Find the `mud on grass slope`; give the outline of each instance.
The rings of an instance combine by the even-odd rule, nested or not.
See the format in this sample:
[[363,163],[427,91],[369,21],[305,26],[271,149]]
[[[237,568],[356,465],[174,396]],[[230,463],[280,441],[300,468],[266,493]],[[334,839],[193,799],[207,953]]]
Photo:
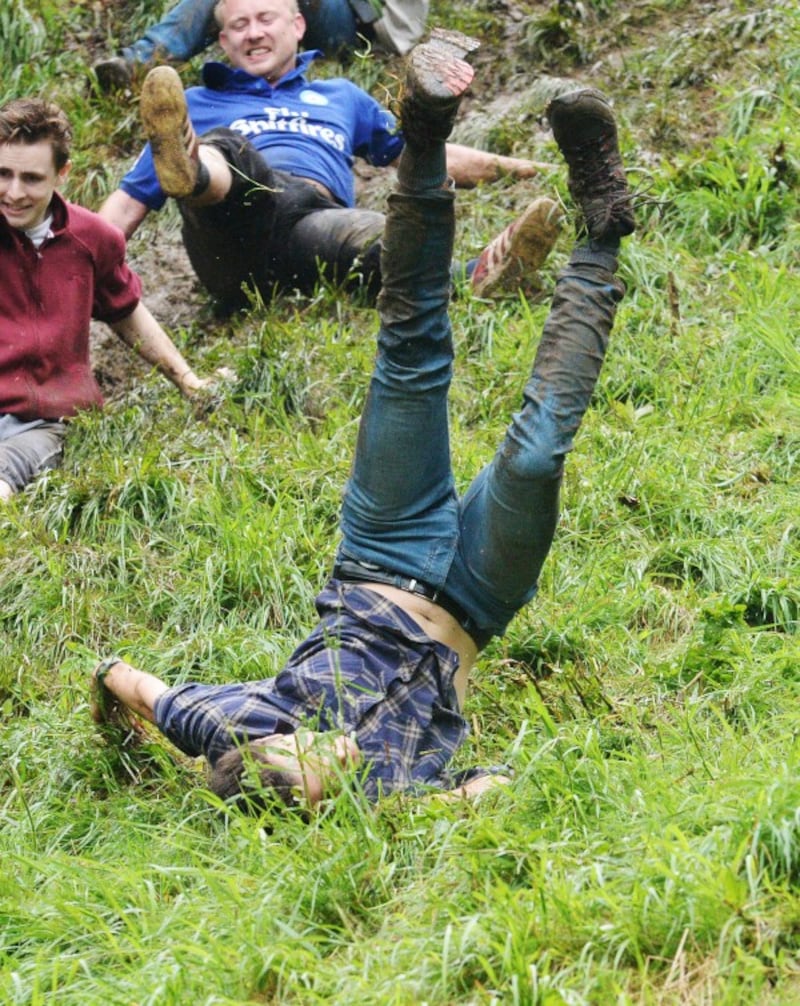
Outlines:
[[[751,63],[756,77],[761,57],[780,34],[786,3],[747,5],[732,3],[695,4],[676,0],[616,4],[611,0],[516,3],[503,2],[454,4],[434,1],[430,22],[450,25],[478,35],[484,43],[476,58],[476,82],[463,107],[453,139],[496,151],[558,162],[544,118],[546,103],[553,94],[581,83],[599,86],[615,96],[641,163],[651,162],[668,149],[672,154],[710,140],[720,131],[720,95],[744,58]],[[216,326],[206,295],[196,282],[181,242],[175,211],[152,215],[130,242],[129,259],[142,277],[146,303],[171,332],[199,323],[205,333]],[[493,188],[485,226],[479,217],[486,196],[463,194],[459,201],[460,226],[468,232],[460,250],[465,258],[478,253],[483,244],[534,195],[551,188],[548,178],[532,183],[502,182]],[[100,324],[93,329],[93,360],[103,392],[111,400],[125,393],[148,369]],[[93,26],[70,43],[85,50],[87,66],[107,51],[109,40],[126,40],[148,20],[140,4],[101,5]],[[354,61],[346,71],[382,99],[393,91],[403,71],[400,59]],[[392,173],[356,163],[358,202],[380,211],[392,184]],[[117,180],[138,149],[141,136],[134,124],[128,151],[111,167]],[[139,82],[119,98],[128,114],[135,114]],[[202,58],[180,68],[187,86],[197,79]],[[342,72],[335,63],[325,63],[318,71],[325,74]]]

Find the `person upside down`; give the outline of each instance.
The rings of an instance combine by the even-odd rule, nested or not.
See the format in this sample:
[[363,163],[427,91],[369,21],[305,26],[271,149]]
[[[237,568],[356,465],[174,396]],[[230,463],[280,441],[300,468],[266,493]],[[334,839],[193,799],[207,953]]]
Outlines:
[[607,98],[592,88],[557,96],[548,107],[549,123],[569,169],[569,189],[581,217],[578,241],[559,276],[530,377],[497,452],[460,499],[456,494],[450,458],[447,405],[454,353],[448,311],[455,197],[446,172],[445,141],[473,72],[456,43],[420,44],[409,56],[401,115],[406,144],[389,204],[384,244],[376,358],[341,511],[341,535],[332,576],[316,600],[319,621],[275,678],[214,685],[190,682],[173,686],[112,656],[93,671],[94,714],[99,723],[135,715],[151,722],[184,753],[208,759],[211,789],[223,799],[254,808],[270,802],[315,806],[347,773],[358,772],[369,801],[396,791],[436,791],[472,796],[508,781],[508,776],[477,768],[455,775],[447,767],[468,733],[462,712],[469,674],[481,649],[532,599],[556,528],[563,466],[598,379],[623,286],[615,276],[620,239],[634,231],[632,202],[618,148],[615,118]]

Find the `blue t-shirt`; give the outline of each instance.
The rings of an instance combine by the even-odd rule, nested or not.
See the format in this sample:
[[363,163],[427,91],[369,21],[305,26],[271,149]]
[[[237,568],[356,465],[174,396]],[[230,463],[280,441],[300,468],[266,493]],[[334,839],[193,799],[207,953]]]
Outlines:
[[[322,182],[344,206],[353,206],[355,199],[352,165],[356,155],[377,166],[386,166],[398,157],[404,144],[394,116],[364,91],[344,78],[308,81],[304,73],[318,51],[299,54],[296,67],[272,86],[267,80],[213,61],[203,67],[204,86],[190,88],[185,92],[191,120],[198,135],[219,127],[229,127],[247,138],[273,169]],[[156,177],[149,143],[119,185],[127,194],[154,210],[160,209],[167,200]]]

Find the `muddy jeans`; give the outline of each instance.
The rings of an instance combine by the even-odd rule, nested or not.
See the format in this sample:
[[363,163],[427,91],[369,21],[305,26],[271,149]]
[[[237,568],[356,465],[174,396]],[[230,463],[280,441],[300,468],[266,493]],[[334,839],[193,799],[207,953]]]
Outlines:
[[321,277],[336,283],[347,281],[350,287],[362,287],[372,300],[380,287],[380,238],[385,223],[382,213],[343,207],[318,192],[311,184],[270,168],[259,152],[240,134],[224,127],[203,134],[200,142],[220,149],[231,167],[235,181],[225,201],[206,207],[196,207],[180,200],[184,244],[198,278],[224,309],[232,310],[248,303],[243,287],[252,283],[267,301],[277,289],[297,289],[304,293],[311,293]]
[[0,480],[7,482],[16,493],[43,471],[56,466],[61,460],[66,429],[65,423],[44,420],[22,421],[12,415],[0,413]]
[[447,309],[453,234],[453,193],[442,188],[398,193],[390,197],[383,252],[384,288],[378,301],[381,321],[376,362],[362,418],[353,470],[346,489],[341,522],[342,540],[336,559],[372,564],[401,577],[419,580],[440,592],[467,616],[462,622],[480,645],[503,632],[513,615],[532,597],[556,527],[564,457],[570,449],[598,378],[622,287],[614,277],[616,251],[577,247],[558,279],[551,308],[522,401],[492,461],[477,476],[461,500],[456,496],[449,452],[447,399],[452,367],[453,349]]

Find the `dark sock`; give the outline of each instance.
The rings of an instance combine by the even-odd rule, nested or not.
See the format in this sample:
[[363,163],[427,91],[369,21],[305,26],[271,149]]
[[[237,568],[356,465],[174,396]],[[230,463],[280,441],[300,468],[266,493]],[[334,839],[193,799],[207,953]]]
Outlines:
[[208,169],[201,159],[199,159],[196,182],[194,188],[191,194],[192,197],[196,197],[202,194],[208,187],[210,183],[210,174]]
[[620,243],[618,239],[608,239],[600,242],[589,240],[575,246],[570,257],[570,264],[588,264],[597,265],[613,273],[617,267],[617,256]]
[[447,169],[445,144],[436,143],[429,147],[422,147],[406,143],[401,155],[398,167],[398,181],[404,189],[412,191],[441,188],[447,180]]
[[589,239],[587,243],[589,248],[594,251],[611,255],[615,257],[618,255],[621,242],[619,236],[613,235],[597,240]]

